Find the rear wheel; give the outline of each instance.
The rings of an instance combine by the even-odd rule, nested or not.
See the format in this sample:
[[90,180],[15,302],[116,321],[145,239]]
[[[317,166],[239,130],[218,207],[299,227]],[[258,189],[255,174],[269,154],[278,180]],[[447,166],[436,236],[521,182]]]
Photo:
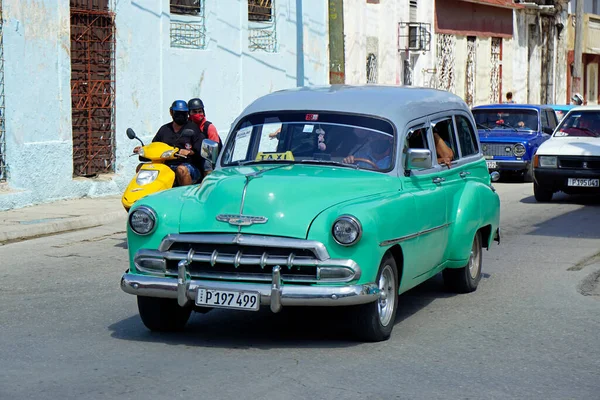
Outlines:
[[174,331],[179,331],[183,329],[189,319],[192,309],[191,307],[180,307],[176,299],[157,298],[142,296],[137,296],[139,314],[145,326],[152,331],[159,331],[163,332]]
[[475,291],[481,278],[482,262],[482,245],[481,232],[478,231],[475,236],[472,245],[470,256],[468,262],[464,267],[455,269],[453,268],[448,268],[443,270],[443,274],[444,282],[448,288],[457,293],[467,293]]
[[553,195],[553,191],[546,189],[543,188],[535,182],[534,183],[534,196],[537,202],[550,202],[552,199]]
[[353,310],[355,317],[355,326],[356,332],[360,339],[365,341],[374,342],[388,340],[391,334],[394,324],[398,306],[398,275],[396,263],[392,255],[387,253],[384,257],[380,265],[376,282],[377,282],[380,292],[380,296],[378,300],[374,302],[358,306]]

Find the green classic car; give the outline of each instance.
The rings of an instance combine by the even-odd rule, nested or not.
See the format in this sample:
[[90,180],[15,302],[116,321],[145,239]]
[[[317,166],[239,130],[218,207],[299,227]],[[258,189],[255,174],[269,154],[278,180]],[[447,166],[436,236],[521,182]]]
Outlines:
[[[217,308],[257,311],[268,306],[273,313],[290,306],[343,306],[361,340],[378,341],[389,339],[401,299],[397,296],[441,272],[445,282],[453,291],[464,293],[476,290],[481,277],[482,249],[500,240],[499,217],[500,204],[479,145],[474,119],[467,105],[456,95],[433,89],[368,85],[363,87],[337,86],[302,88],[279,91],[255,100],[234,122],[220,156],[215,143],[205,139],[202,154],[216,166],[200,185],[175,188],[141,199],[130,209],[128,226],[129,268],[120,281],[123,291],[137,296],[139,313],[144,324],[151,330],[165,331],[183,329],[193,311],[205,312]],[[437,158],[436,147],[445,145],[448,159]]]

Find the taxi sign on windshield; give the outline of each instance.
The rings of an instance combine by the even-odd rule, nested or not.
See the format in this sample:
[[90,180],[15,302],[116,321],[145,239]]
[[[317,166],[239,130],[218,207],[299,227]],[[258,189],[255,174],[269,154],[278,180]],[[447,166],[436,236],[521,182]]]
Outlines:
[[255,161],[268,161],[272,160],[277,161],[294,161],[294,157],[292,151],[288,151],[283,153],[271,152],[259,152],[256,157]]

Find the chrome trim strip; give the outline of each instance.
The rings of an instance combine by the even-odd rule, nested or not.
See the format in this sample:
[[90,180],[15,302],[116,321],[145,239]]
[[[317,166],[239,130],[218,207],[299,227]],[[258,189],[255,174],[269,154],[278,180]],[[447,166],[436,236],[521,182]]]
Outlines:
[[321,242],[309,240],[277,237],[254,235],[232,234],[168,234],[162,241],[158,250],[162,252],[168,251],[173,244],[177,242],[187,243],[210,244],[237,244],[250,246],[284,248],[291,248],[311,250],[319,260],[326,260],[330,258],[329,254],[325,246]]
[[[280,306],[342,306],[363,304],[375,301],[379,298],[379,289],[375,283],[361,285],[335,286],[317,285],[313,286],[281,285],[280,290]],[[178,289],[177,278],[164,278],[126,273],[121,277],[121,289],[125,292],[134,295],[178,299]],[[217,290],[238,290],[259,292],[261,305],[271,305],[271,298],[272,282],[264,284],[257,283],[221,282],[198,280],[189,280],[186,292],[187,299],[195,302],[198,288],[203,288]]]
[[384,241],[379,244],[380,247],[383,247],[395,244],[404,241],[415,238],[419,236],[433,232],[437,230],[445,228],[451,225],[451,223],[447,223],[447,224],[442,225],[412,234],[408,235],[398,238],[387,240]]

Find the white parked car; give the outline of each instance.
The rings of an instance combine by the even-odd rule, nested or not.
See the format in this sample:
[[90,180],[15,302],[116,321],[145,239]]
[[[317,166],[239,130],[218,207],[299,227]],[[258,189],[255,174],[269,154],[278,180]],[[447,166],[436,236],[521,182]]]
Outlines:
[[538,149],[534,158],[534,195],[536,200],[540,202],[547,202],[551,200],[555,192],[562,191],[568,194],[600,194],[600,106],[583,106],[571,109],[556,128],[551,138],[543,143]]

